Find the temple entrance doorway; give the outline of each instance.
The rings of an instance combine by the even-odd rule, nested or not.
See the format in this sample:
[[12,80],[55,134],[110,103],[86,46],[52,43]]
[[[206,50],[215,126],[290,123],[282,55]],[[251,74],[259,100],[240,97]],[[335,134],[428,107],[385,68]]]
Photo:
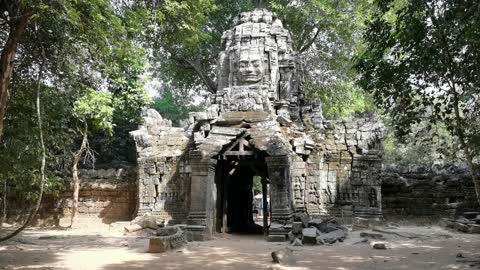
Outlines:
[[216,199],[216,233],[266,234],[268,231],[270,213],[267,169],[264,156],[256,151],[250,151],[243,147],[243,153],[237,151],[238,149],[233,148],[218,157],[215,178],[217,194]]

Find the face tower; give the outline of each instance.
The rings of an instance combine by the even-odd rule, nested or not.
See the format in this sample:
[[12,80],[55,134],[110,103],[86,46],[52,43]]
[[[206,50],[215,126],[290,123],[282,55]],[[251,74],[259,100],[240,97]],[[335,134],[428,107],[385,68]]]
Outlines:
[[261,9],[238,15],[231,29],[223,33],[217,68],[217,92],[213,95],[206,111],[191,113],[188,127],[173,127],[154,110],[147,111],[144,125],[132,133],[136,143],[138,170],[138,207],[136,215],[151,213],[171,224],[185,223],[188,237],[192,240],[210,240],[215,232],[249,231],[256,228],[252,213],[254,195],[252,191],[253,179],[261,179],[262,191],[262,202],[269,202],[263,209],[263,231],[268,234],[268,240],[285,240],[294,220],[307,214],[312,218],[328,216],[378,216],[382,214],[380,183],[382,125],[373,118],[356,118],[349,120],[326,120],[322,117],[321,101],[304,99],[302,86],[304,74],[299,55],[293,50],[291,36],[273,12]]
[[261,111],[274,112],[278,115],[293,121],[297,124],[301,125],[299,114],[300,101],[304,98],[301,90],[302,74],[299,58],[292,48],[292,40],[290,34],[283,26],[281,22],[273,13],[266,10],[258,9],[252,12],[244,12],[236,18],[233,28],[223,33],[222,40],[222,50],[220,54],[217,73],[218,83],[218,91],[213,102],[219,105],[219,112],[238,111]]

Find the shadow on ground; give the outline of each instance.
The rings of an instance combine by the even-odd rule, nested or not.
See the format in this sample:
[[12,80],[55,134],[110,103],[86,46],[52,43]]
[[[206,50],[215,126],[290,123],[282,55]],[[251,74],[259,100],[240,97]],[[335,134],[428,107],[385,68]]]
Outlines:
[[402,235],[416,235],[415,239],[384,234],[387,250],[373,250],[370,244],[362,243],[358,232],[353,232],[344,242],[328,246],[306,246],[293,248],[295,262],[288,266],[271,263],[271,252],[285,248],[286,243],[271,243],[264,241],[262,235],[218,235],[214,241],[188,243],[187,247],[177,250],[159,254],[145,253],[148,237],[127,237],[122,235],[121,231],[112,231],[106,227],[102,231],[29,229],[16,238],[0,245],[0,269],[101,269],[105,270],[128,269],[164,269],[169,270],[192,269],[197,270],[212,269],[216,270],[251,269],[306,270],[320,269],[331,270],[341,270],[354,269],[358,270],[383,269],[409,270],[420,269],[478,269],[477,265],[459,262],[457,256],[460,252],[467,259],[480,259],[480,235],[464,234],[446,231],[440,228],[420,227],[402,227],[395,230]]

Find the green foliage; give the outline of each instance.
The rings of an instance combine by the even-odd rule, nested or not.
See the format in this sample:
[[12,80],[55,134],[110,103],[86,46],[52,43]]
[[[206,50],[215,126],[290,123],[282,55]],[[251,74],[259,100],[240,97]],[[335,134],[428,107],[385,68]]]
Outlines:
[[[36,199],[38,189],[41,151],[35,108],[35,85],[25,81],[16,81],[9,105],[9,113],[5,121],[6,127],[4,140],[0,147],[0,180],[6,181],[10,187],[15,187],[10,193],[18,192],[19,196],[28,199]],[[70,121],[71,107],[64,106],[72,101],[71,96],[65,93],[58,93],[54,88],[43,85],[41,90],[43,102],[41,104],[45,143],[47,147],[47,163],[49,167],[46,177],[46,193],[56,194],[63,189],[63,183],[57,176],[58,171],[63,170],[70,162],[67,150],[72,144],[72,132],[67,126]]]
[[414,165],[426,165],[428,166],[436,164],[458,164],[460,158],[459,154],[458,144],[446,129],[444,125],[437,124],[430,130],[424,128],[425,122],[419,124],[412,127],[412,133],[401,138],[395,137],[395,127],[388,118],[384,121],[386,124],[386,133],[384,141],[384,160],[387,164]]
[[164,93],[162,98],[156,99],[152,105],[152,107],[160,113],[163,117],[172,121],[173,125],[178,126],[180,125],[180,121],[188,119],[190,112],[201,111],[202,107],[201,105],[197,106],[192,105],[188,105],[186,101],[178,97],[174,96],[171,91],[167,90]]
[[361,15],[359,11],[365,1],[325,0],[313,0],[293,1],[278,0],[264,1],[244,0],[240,1],[224,0],[211,0],[207,1],[192,1],[138,2],[127,8],[142,12],[145,26],[144,38],[152,54],[151,62],[156,64],[152,67],[158,76],[171,87],[172,92],[180,94],[193,89],[197,91],[203,90],[216,91],[211,87],[215,73],[216,62],[219,54],[222,33],[231,27],[235,16],[245,11],[251,11],[256,7],[268,8],[276,13],[293,35],[294,49],[302,52],[306,66],[305,70],[310,71],[307,76],[317,83],[324,83],[335,84],[337,80],[347,81],[354,75],[351,70],[350,56],[354,48],[355,34],[361,24],[356,15]]
[[479,156],[480,142],[478,134],[480,105],[478,91],[480,87],[480,75],[478,67],[480,63],[480,33],[478,29],[480,22],[478,11],[480,3],[476,1],[444,1],[438,0],[418,1],[384,0],[376,2],[364,34],[365,46],[356,56],[356,67],[361,73],[360,85],[373,94],[376,102],[390,115],[395,126],[398,136],[412,136],[412,127],[419,124],[427,132],[435,131],[434,127],[440,124],[455,138],[454,142],[462,145],[462,151],[471,152],[471,157]]
[[74,104],[73,115],[82,122],[87,122],[90,127],[102,130],[111,135],[113,131],[113,125],[112,120],[113,116],[112,97],[110,93],[102,92],[98,92],[93,89],[89,88],[86,94],[77,99]]
[[113,106],[115,108],[114,121],[117,125],[124,125],[134,129],[141,121],[141,112],[142,108],[151,103],[151,99],[147,95],[144,89],[144,82],[143,75],[145,71],[145,49],[132,45],[130,41],[125,42],[120,42],[117,47],[113,49],[109,56],[106,67],[108,76],[108,89],[112,94],[114,99]]
[[310,80],[305,82],[305,93],[307,98],[319,98],[322,102],[323,115],[327,119],[342,119],[347,118],[356,112],[368,112],[374,110],[375,108],[373,100],[370,95],[366,94],[353,83],[349,82],[337,82],[333,84],[322,87],[319,86]]
[[[59,178],[70,165],[72,151],[76,150],[78,137],[78,121],[88,121],[90,125],[111,134],[119,130],[123,140],[128,137],[128,131],[133,130],[140,121],[140,110],[150,102],[143,88],[144,83],[142,77],[145,67],[146,54],[137,41],[142,30],[138,19],[142,19],[142,14],[123,9],[108,0],[76,1],[20,1],[14,0],[7,3],[16,6],[21,2],[22,6],[31,9],[34,14],[19,44],[14,74],[10,87],[10,96],[5,126],[5,136],[0,148],[0,179],[7,179],[8,183],[24,196],[33,196],[36,185],[40,166],[40,149],[35,111],[35,92],[39,66],[43,64],[44,78],[39,78],[41,84],[43,128],[47,153],[47,190],[55,191],[60,189],[63,183]],[[3,12],[0,16],[0,40],[5,40],[9,30],[8,18]],[[120,135],[112,137],[93,132],[90,136],[94,138],[103,137],[102,145],[122,145],[115,142]],[[101,89],[101,92],[87,91],[87,89]],[[100,155],[104,155],[105,151],[97,151]],[[45,50],[45,58],[41,55]]]
[[262,185],[261,180],[263,179],[259,176],[254,176],[253,179],[253,191],[254,195],[263,193],[262,192]]
[[[185,88],[187,85],[192,87],[200,82],[198,77],[194,76],[191,68],[184,60],[196,61],[197,56],[200,60],[206,54],[208,54],[211,40],[211,32],[207,30],[207,20],[212,11],[216,9],[211,0],[180,1],[168,0],[170,1],[146,2],[142,2],[138,1],[125,6],[124,8],[141,17],[140,21],[143,26],[141,33],[146,44],[149,48],[151,59],[158,76],[165,81],[172,83],[179,89]],[[213,59],[209,59],[209,64],[214,64]],[[198,64],[205,65],[206,61]]]

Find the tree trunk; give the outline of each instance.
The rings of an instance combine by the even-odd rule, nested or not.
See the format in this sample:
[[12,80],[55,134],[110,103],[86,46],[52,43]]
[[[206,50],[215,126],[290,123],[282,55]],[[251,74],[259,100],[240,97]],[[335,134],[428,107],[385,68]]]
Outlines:
[[2,215],[0,219],[0,229],[3,225],[3,224],[6,220],[7,213],[6,215],[7,207],[7,179],[5,179],[3,185],[4,183],[3,187],[4,191],[3,189],[2,206]]
[[193,62],[189,60],[184,60],[187,64],[191,66],[193,69],[199,76],[203,82],[207,87],[208,91],[213,94],[215,94],[217,91],[217,86],[213,80],[208,76],[202,68],[200,63],[199,60]]
[[207,88],[207,89],[210,93],[215,94],[217,91],[217,86],[213,79],[208,76],[208,75],[202,67],[202,65],[199,57],[196,58],[198,59],[192,60],[188,60],[190,59],[176,57],[175,54],[170,51],[169,50],[170,56],[171,58],[184,67],[191,69],[199,76],[203,83]]
[[80,160],[87,147],[87,143],[88,137],[87,138],[88,126],[85,120],[82,143],[79,150],[73,154],[72,169],[72,204],[71,223],[71,227],[75,226],[78,220],[77,211],[78,213],[79,184],[78,171],[78,163]]
[[42,78],[45,59],[45,52],[42,46],[42,62],[40,65],[39,72],[37,80],[37,91],[36,106],[37,116],[39,128],[39,133],[40,141],[42,152],[40,172],[40,190],[36,205],[34,209],[30,214],[24,224],[9,235],[4,237],[0,238],[0,242],[10,239],[18,234],[28,226],[31,221],[36,215],[40,207],[42,200],[44,190],[45,182],[45,174],[46,154],[46,150],[44,142],[43,133],[42,121],[41,116],[40,101],[41,79]]
[[[478,173],[475,167],[473,162],[473,158],[471,154],[470,149],[468,145],[465,141],[465,138],[462,130],[458,129],[457,132],[459,137],[460,143],[465,155],[467,166],[473,182],[476,194],[478,204],[479,204],[480,207],[480,179],[478,175]],[[455,114],[457,114],[458,110],[459,109],[455,108]]]
[[459,102],[459,97],[455,87],[454,80],[452,80],[452,88],[454,108],[455,120],[456,124],[455,125],[456,134],[459,139],[462,150],[463,149],[465,156],[467,165],[473,182],[477,198],[477,201],[480,207],[480,179],[477,172],[473,162],[473,158],[469,146],[466,141],[463,128],[463,120],[460,115]]
[[480,179],[478,175],[478,173],[473,163],[472,157],[471,156],[469,152],[469,156],[467,158],[466,157],[469,170],[470,173],[473,181],[476,193],[477,199],[479,205],[480,207]]
[[33,13],[29,10],[25,10],[21,16],[17,19],[11,19],[14,20],[11,24],[10,31],[8,37],[1,54],[0,59],[0,144],[2,140],[4,126],[4,121],[9,93],[8,92],[8,87],[13,71],[14,61],[16,53],[17,46],[19,41],[25,30],[29,20]]

